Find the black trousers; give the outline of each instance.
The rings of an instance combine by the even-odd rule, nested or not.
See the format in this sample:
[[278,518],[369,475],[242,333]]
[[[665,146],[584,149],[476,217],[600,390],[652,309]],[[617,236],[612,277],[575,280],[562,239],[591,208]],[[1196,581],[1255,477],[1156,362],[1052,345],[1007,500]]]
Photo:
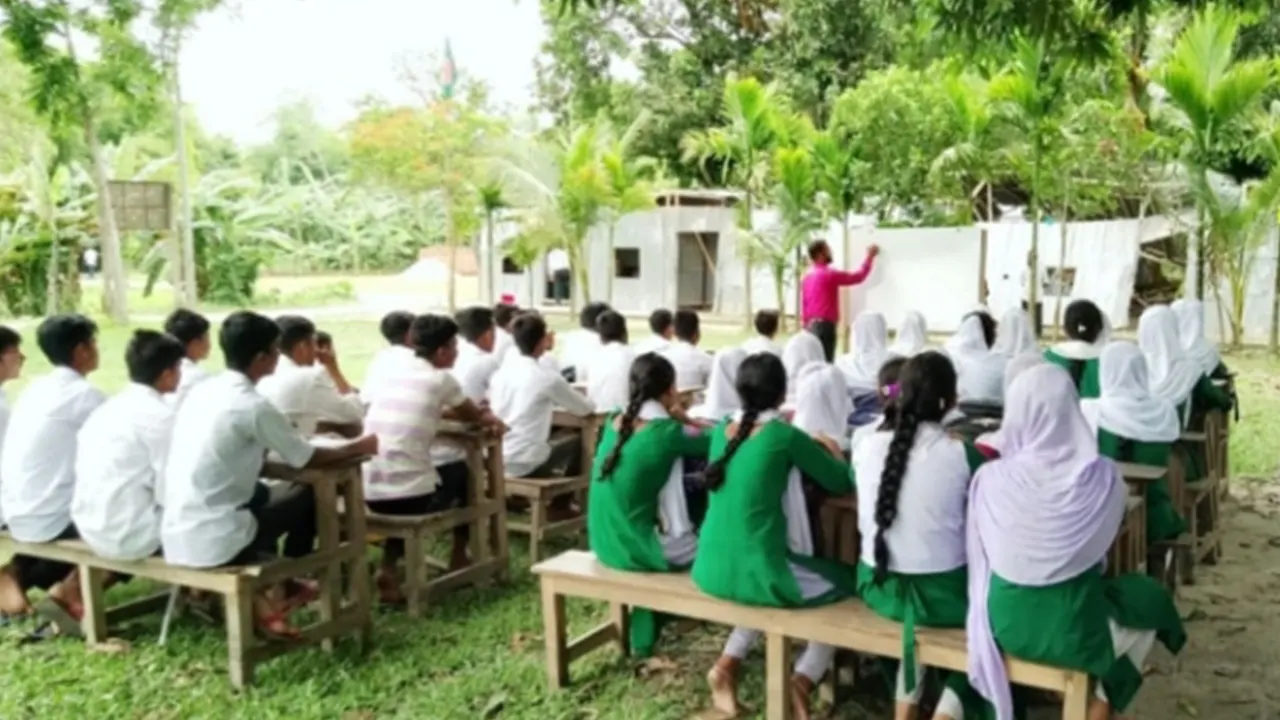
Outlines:
[[[33,587],[46,591],[60,582],[76,569],[74,565],[26,555],[15,555],[11,561],[23,591]],[[67,528],[52,540],[65,540],[79,538],[78,532],[74,524],[69,524]]]
[[[468,465],[464,460],[436,467],[441,484],[430,494],[391,499],[365,501],[370,512],[382,515],[411,516],[429,515],[458,507],[467,507],[469,500],[468,485],[470,478]],[[384,564],[396,564],[405,554],[405,544],[401,538],[389,538],[383,542]],[[465,525],[454,528],[455,542],[466,543],[470,537],[470,527]]]
[[811,322],[808,327],[809,332],[815,335],[821,342],[827,362],[830,363],[834,361],[835,356],[837,336],[836,335],[836,325],[833,321],[819,319]]
[[[246,507],[256,519],[257,529],[254,540],[227,564],[242,565],[266,562],[280,555],[291,558],[305,557],[314,551],[317,533],[315,496],[312,487],[302,484],[283,483],[270,486],[260,482],[255,488],[254,496]],[[279,549],[283,537],[283,554]]]

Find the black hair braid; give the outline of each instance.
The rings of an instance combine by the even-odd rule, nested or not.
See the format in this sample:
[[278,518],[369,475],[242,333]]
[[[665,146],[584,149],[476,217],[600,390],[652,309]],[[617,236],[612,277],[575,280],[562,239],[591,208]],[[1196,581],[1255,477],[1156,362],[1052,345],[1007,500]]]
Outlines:
[[728,463],[739,448],[750,435],[758,419],[759,411],[750,409],[744,411],[743,416],[739,422],[737,432],[727,445],[723,455],[708,465],[704,473],[703,484],[709,491],[716,491],[724,484],[726,468]]
[[890,553],[885,534],[895,521],[898,513],[898,503],[903,479],[906,474],[910,453],[914,443],[919,420],[912,408],[904,407],[899,409],[896,426],[886,457],[876,500],[875,515],[877,530],[874,541],[875,574],[874,581],[877,586],[882,585],[887,578],[890,559]]
[[601,479],[606,480],[611,476],[620,461],[622,449],[634,432],[635,422],[641,407],[645,401],[643,388],[633,388],[629,403],[620,417],[616,444],[602,467]]

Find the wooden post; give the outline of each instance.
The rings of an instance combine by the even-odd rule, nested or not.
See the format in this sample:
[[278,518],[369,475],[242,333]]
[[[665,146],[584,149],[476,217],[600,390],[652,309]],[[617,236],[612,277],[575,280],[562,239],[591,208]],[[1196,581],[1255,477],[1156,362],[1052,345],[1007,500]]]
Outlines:
[[546,655],[546,667],[549,686],[552,690],[563,689],[569,682],[566,640],[567,634],[564,597],[556,593],[552,580],[544,577],[541,581],[542,606]]
[[228,667],[230,682],[235,689],[241,690],[253,682],[253,666],[249,654],[254,641],[252,589],[246,582],[238,581],[236,590],[225,598],[225,621],[227,633]]
[[786,636],[772,632],[766,634],[766,716],[768,720],[791,720],[792,714],[789,651],[789,641]]
[[104,597],[104,583],[106,572],[86,565],[80,565],[78,569],[80,579],[83,604],[82,630],[89,645],[101,644],[107,640],[106,607]]

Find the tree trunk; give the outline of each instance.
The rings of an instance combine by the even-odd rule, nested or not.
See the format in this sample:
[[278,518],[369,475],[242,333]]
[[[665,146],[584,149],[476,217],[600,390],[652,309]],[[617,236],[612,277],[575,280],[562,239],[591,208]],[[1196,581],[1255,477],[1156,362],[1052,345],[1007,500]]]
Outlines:
[[1270,327],[1269,348],[1272,353],[1280,352],[1280,238],[1277,242],[1274,270],[1275,275],[1273,279],[1273,295],[1271,305],[1271,316]]
[[[852,323],[852,303],[848,290],[842,295],[844,299],[842,305],[848,312],[842,314],[843,321],[839,334],[844,354],[852,351],[851,327]],[[842,217],[842,253],[847,267],[851,257],[849,214],[846,210]]]
[[612,306],[614,302],[614,279],[616,275],[615,256],[615,251],[614,247],[615,239],[615,217],[611,214],[609,220],[607,231],[607,241],[606,245],[607,259],[607,263],[606,290],[605,294],[607,303]]
[[112,205],[108,177],[104,158],[91,111],[86,110],[84,129],[92,160],[95,187],[98,195],[98,210],[103,280],[104,284],[103,295],[104,308],[109,317],[118,324],[128,323],[127,298],[127,282],[116,221]]
[[[744,326],[749,330],[752,325],[754,312],[753,307],[752,276],[752,264],[751,254],[749,250],[743,253],[744,277],[744,301],[745,307]],[[750,234],[753,228],[753,204],[750,190],[746,194],[746,232],[748,237],[739,239],[740,247],[743,241],[750,242]],[[780,315],[783,308],[779,307]]]
[[176,289],[181,302],[194,307],[198,301],[197,293],[194,233],[190,193],[189,168],[178,61],[178,54],[180,50],[180,38],[176,38],[171,70],[171,85],[174,104],[174,129],[177,160],[177,178],[180,213],[178,220],[181,233],[180,250],[177,255],[181,263],[176,274],[180,279],[180,287]]
[[485,247],[483,254],[485,261],[482,265],[485,281],[484,296],[489,306],[496,304],[498,294],[497,289],[497,277],[494,271],[496,266],[495,259],[494,232],[494,211],[486,211]]
[[1068,236],[1068,216],[1070,201],[1070,183],[1068,179],[1064,201],[1062,217],[1060,221],[1060,242],[1057,278],[1057,289],[1054,314],[1054,338],[1059,341],[1062,337],[1062,294],[1065,271],[1066,248]]
[[448,247],[449,257],[449,275],[447,281],[447,306],[451,315],[456,309],[457,248],[454,236],[453,211],[451,207],[446,206],[445,231],[445,241]]
[[59,300],[58,283],[60,276],[59,238],[56,227],[50,227],[50,254],[46,280],[46,292],[45,315],[53,315],[58,313],[60,304]]
[[784,334],[786,331],[786,321],[787,315],[785,312],[785,278],[786,272],[785,261],[775,261],[773,268],[773,274],[775,283],[776,299],[778,303],[780,321],[782,325],[781,329]]

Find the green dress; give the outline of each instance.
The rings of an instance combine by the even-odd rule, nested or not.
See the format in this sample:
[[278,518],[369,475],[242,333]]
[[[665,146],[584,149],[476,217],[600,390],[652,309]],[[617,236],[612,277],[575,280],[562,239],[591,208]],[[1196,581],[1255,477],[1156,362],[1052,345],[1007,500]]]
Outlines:
[[[602,471],[605,462],[618,443],[619,435],[612,416],[607,422],[593,464],[588,503],[588,535],[590,547],[601,564],[617,570],[640,572],[665,572],[682,569],[671,567],[664,554],[658,531],[659,495],[668,480],[673,463],[684,457],[705,457],[709,446],[707,433],[689,437],[679,422],[670,418],[651,420],[634,432],[624,445],[621,456],[612,474],[605,478]],[[647,609],[632,608],[630,638],[632,650],[641,658],[652,654],[662,619]]]
[[[726,469],[724,483],[710,493],[708,512],[701,529],[692,578],[701,591],[718,598],[753,606],[798,607],[828,604],[853,595],[857,589],[854,569],[841,563],[792,553],[787,546],[787,522],[782,503],[793,466],[835,495],[850,495],[854,489],[849,464],[833,457],[825,448],[805,433],[782,420],[770,420],[741,444]],[[834,588],[820,597],[805,599],[790,566],[792,562],[823,576]],[[727,420],[712,431],[710,462],[722,456],[730,439],[726,436]]]
[[1059,366],[1068,371],[1075,380],[1081,399],[1092,399],[1100,397],[1101,393],[1098,358],[1080,359],[1072,358],[1062,355],[1051,348],[1045,351],[1043,356],[1046,362]]
[[[1170,496],[1167,478],[1162,478],[1146,485],[1145,504],[1148,545],[1176,539],[1186,530],[1186,524]],[[1166,443],[1132,441],[1099,428],[1098,435],[1099,453],[1118,462],[1129,462],[1152,466],[1168,467],[1172,444]]]
[[[1179,417],[1190,417],[1189,427],[1198,429],[1203,427],[1204,414],[1216,410],[1228,413],[1233,409],[1234,402],[1229,392],[1216,386],[1207,375],[1201,377],[1193,388],[1189,399],[1178,407]],[[1185,481],[1189,484],[1203,479],[1206,475],[1207,462],[1202,447],[1198,445],[1192,446],[1180,443],[1179,447],[1186,473]],[[1191,403],[1188,414],[1187,402]]]
[[1065,582],[1043,587],[1018,586],[993,573],[988,598],[988,610],[994,638],[1005,653],[1028,661],[1087,672],[1102,685],[1113,708],[1123,714],[1135,697],[1143,681],[1142,671],[1126,656],[1116,657],[1108,620],[1113,620],[1122,627],[1135,630],[1155,630],[1158,640],[1176,654],[1185,645],[1186,635],[1171,595],[1156,579],[1138,574],[1105,579],[1099,566]]

